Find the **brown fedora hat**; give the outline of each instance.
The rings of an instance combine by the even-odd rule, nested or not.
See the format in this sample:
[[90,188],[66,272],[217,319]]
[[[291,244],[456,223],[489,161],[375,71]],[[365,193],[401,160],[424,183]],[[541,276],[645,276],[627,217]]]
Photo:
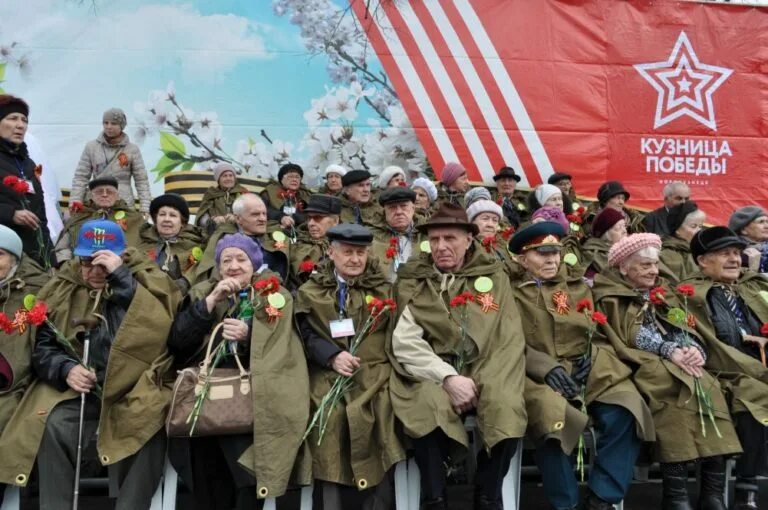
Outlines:
[[462,229],[472,233],[476,236],[479,230],[477,226],[469,221],[466,212],[462,207],[448,203],[443,203],[435,213],[424,223],[416,227],[419,232],[428,232],[430,228],[445,227],[453,227]]

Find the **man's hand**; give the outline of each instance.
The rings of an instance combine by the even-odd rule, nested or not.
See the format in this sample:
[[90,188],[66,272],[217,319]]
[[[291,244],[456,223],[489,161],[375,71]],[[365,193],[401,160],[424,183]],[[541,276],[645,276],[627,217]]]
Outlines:
[[283,228],[288,228],[294,225],[295,223],[293,217],[286,215],[281,218],[280,223]]
[[108,274],[112,273],[123,264],[122,258],[111,251],[107,250],[100,250],[93,253],[92,265],[99,265],[103,267]]
[[80,365],[76,365],[67,373],[66,382],[70,388],[79,393],[90,393],[90,391],[95,385],[97,380],[96,375],[93,371],[90,371]]
[[478,391],[474,381],[472,379],[458,375],[447,376],[443,381],[443,389],[448,393],[453,409],[458,415],[469,411],[477,407],[478,401]]
[[236,341],[240,342],[248,340],[248,331],[249,333],[248,325],[242,320],[231,318],[227,318],[223,320],[222,335],[223,338],[228,341]]
[[213,311],[217,303],[224,300],[229,296],[232,295],[241,290],[240,282],[235,278],[225,278],[219,282],[207,297],[205,298],[206,302],[206,306],[209,313]]
[[549,371],[544,378],[546,384],[557,393],[564,397],[565,399],[570,400],[576,397],[579,393],[580,387],[566,371],[563,367],[557,366]]
[[592,357],[591,356],[581,356],[575,360],[573,362],[571,377],[579,386],[587,382],[592,367]]
[[34,230],[38,228],[40,221],[38,217],[32,212],[27,210],[22,210],[14,211],[13,218],[13,223],[17,225],[24,226]]
[[683,350],[686,349],[692,349],[698,351],[694,346],[690,348],[677,348],[673,350],[669,357],[670,361],[683,370],[687,374],[693,377],[700,377],[702,374],[703,359],[699,352],[697,357],[701,358],[701,364],[697,364],[697,359],[695,355],[690,352],[690,350]]
[[331,368],[339,374],[346,377],[352,376],[355,371],[360,367],[360,358],[352,355],[346,351],[341,351],[331,359]]

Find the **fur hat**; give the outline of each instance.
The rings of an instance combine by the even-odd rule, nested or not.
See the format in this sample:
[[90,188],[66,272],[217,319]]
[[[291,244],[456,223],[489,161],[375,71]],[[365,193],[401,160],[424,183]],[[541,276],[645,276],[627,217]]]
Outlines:
[[379,177],[377,185],[379,189],[386,189],[390,180],[397,175],[401,175],[405,180],[406,175],[403,169],[398,166],[391,165],[383,169]]
[[342,177],[347,173],[347,171],[343,166],[336,164],[331,164],[326,167],[324,174],[326,177],[331,173],[333,173],[337,174]]
[[499,220],[503,219],[503,212],[501,207],[492,200],[480,199],[472,202],[472,203],[467,209],[467,215],[470,222],[471,222],[479,215],[486,212],[496,214],[499,218]]
[[20,113],[29,118],[29,106],[23,99],[9,94],[0,94],[0,120],[13,113]]

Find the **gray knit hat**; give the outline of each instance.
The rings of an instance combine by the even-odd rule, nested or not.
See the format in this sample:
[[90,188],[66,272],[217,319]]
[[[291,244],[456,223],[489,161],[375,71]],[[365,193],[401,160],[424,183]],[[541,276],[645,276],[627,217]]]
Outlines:
[[127,124],[127,119],[125,114],[123,110],[118,108],[111,108],[104,112],[103,117],[103,121],[109,121],[118,123],[121,127],[122,130],[124,130]]
[[231,171],[233,174],[237,175],[235,168],[230,163],[224,162],[219,162],[212,169],[214,177],[214,181],[218,184],[218,182],[222,174],[227,171]]
[[731,216],[729,220],[728,227],[741,236],[741,230],[760,217],[768,215],[760,206],[747,206],[736,210]]
[[480,200],[492,200],[490,192],[486,188],[482,187],[477,187],[471,189],[465,193],[465,204],[468,209],[474,202]]
[[23,245],[20,238],[15,231],[4,225],[0,225],[0,248],[14,255],[19,260],[21,259],[23,251]]

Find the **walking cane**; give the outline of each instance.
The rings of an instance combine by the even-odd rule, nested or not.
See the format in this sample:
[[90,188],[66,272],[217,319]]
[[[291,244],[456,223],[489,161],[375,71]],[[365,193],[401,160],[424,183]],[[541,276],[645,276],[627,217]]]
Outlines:
[[[78,510],[80,476],[84,421],[84,416],[86,400],[86,394],[81,392],[81,401],[79,419],[78,439],[76,460],[75,473],[74,490],[72,506],[72,510]],[[83,363],[87,368],[89,360],[90,332],[98,326],[98,321],[94,319],[72,319],[71,324],[73,328],[85,326],[83,345]]]

